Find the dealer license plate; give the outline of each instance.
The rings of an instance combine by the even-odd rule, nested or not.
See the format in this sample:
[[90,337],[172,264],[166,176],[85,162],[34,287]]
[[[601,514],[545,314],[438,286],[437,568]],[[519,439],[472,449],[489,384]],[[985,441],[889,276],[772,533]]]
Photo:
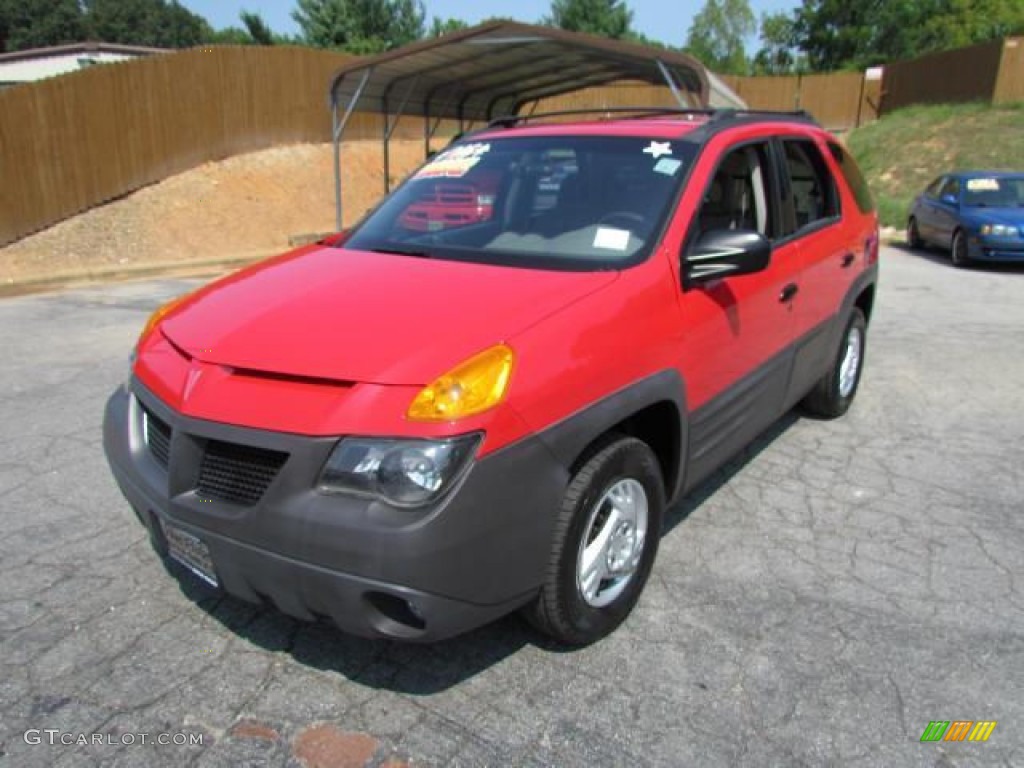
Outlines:
[[212,558],[207,545],[198,538],[187,532],[173,525],[161,520],[161,524],[168,546],[168,554],[203,580],[216,588],[218,584]]

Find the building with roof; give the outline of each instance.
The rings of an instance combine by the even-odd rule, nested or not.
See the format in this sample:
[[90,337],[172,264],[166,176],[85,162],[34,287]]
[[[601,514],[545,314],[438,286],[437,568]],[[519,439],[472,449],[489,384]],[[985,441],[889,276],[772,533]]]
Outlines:
[[72,44],[4,53],[0,53],[0,88],[34,81],[75,71],[99,64],[128,60],[166,52],[166,49],[129,45],[111,44],[99,42],[82,42]]

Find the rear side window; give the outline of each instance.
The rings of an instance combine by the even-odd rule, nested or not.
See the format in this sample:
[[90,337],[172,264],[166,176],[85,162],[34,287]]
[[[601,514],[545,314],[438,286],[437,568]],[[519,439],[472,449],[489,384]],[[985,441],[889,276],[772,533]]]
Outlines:
[[959,199],[960,191],[960,180],[954,177],[947,180],[941,189],[940,196],[951,196],[954,198]]
[[839,144],[830,142],[829,147],[833,157],[839,166],[847,184],[853,194],[859,209],[862,213],[872,213],[875,209],[874,202],[866,181],[855,161],[848,151]]
[[833,178],[816,144],[807,140],[785,140],[783,144],[785,160],[789,174],[796,229],[800,230],[813,225],[820,221],[834,218],[839,215],[838,196]]
[[939,191],[941,187],[944,177],[939,177],[930,184],[926,189],[925,194],[930,197],[935,198],[939,197]]

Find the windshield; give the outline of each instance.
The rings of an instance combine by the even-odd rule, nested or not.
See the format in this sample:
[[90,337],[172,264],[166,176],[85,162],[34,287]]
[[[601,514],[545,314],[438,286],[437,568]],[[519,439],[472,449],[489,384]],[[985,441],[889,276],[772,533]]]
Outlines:
[[343,247],[421,256],[554,269],[615,269],[643,260],[653,247],[694,156],[694,146],[686,142],[634,137],[553,136],[478,140],[468,139],[440,152],[418,170],[358,227]]
[[1024,175],[1015,176],[979,177],[967,179],[965,184],[964,205],[971,207],[1019,207],[1024,206]]

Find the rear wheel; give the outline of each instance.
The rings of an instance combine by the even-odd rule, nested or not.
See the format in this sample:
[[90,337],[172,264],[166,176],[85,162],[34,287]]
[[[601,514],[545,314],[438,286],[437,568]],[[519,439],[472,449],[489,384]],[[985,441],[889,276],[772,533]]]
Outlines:
[[957,230],[954,235],[951,247],[951,259],[954,266],[962,268],[970,265],[970,259],[968,253],[968,245],[966,236],[963,230]]
[[866,321],[863,312],[855,306],[847,324],[832,367],[819,381],[803,401],[804,408],[812,414],[826,418],[836,418],[846,413],[852,403],[857,391],[862,373],[866,341]]
[[592,643],[610,633],[627,617],[639,598],[653,565],[661,533],[664,504],[664,488],[658,460],[646,444],[632,437],[619,437],[592,455],[574,476],[564,496],[555,527],[554,539],[544,584],[535,602],[526,609],[526,616],[536,628],[564,644],[576,646]]
[[910,217],[907,225],[906,238],[908,246],[913,249],[917,249],[922,248],[924,244],[919,231],[917,222],[915,217]]

